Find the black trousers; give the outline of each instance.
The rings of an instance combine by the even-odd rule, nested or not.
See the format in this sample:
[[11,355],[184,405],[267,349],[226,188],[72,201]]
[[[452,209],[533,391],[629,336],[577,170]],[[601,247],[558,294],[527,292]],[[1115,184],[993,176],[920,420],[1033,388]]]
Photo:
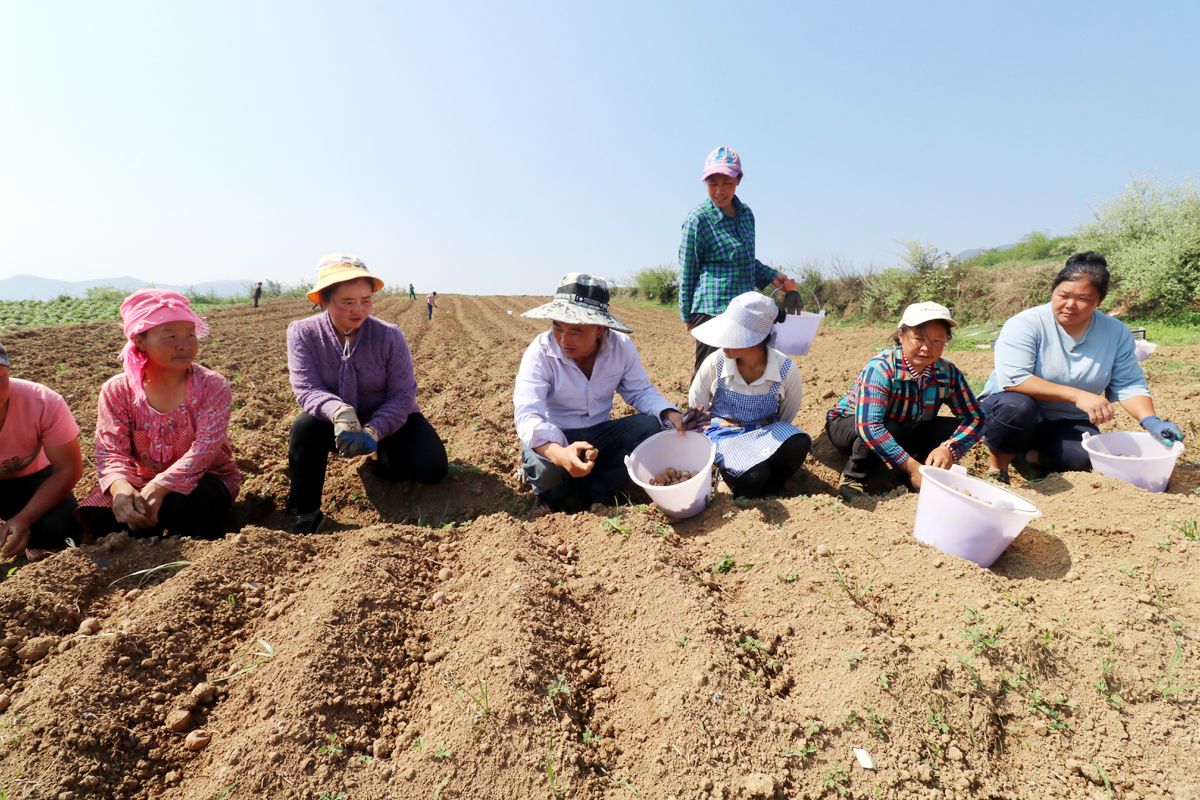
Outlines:
[[[840,451],[849,453],[850,457],[842,473],[843,479],[861,482],[865,482],[883,462],[857,433],[853,415],[826,420],[826,431],[831,443]],[[939,416],[929,420],[906,424],[891,420],[884,420],[884,426],[902,448],[912,457],[923,463],[931,451],[948,439],[961,422],[956,418]]]
[[[75,518],[76,500],[71,494],[64,499],[31,525],[31,534],[27,547],[46,550],[58,550],[64,548],[66,537],[78,537],[79,526]],[[52,475],[52,467],[48,466],[38,472],[15,478],[0,480],[0,519],[8,520],[22,511],[39,488]]]
[[783,488],[787,481],[799,468],[811,450],[813,440],[805,433],[797,433],[786,439],[769,458],[736,477],[722,472],[722,477],[729,486],[735,496],[748,497],[759,497],[778,494]]
[[[695,357],[693,373],[693,379],[707,357],[718,349],[703,343],[695,339]],[[688,321],[694,327],[713,318],[710,314],[696,313],[690,316]]]
[[[159,526],[130,531],[131,535],[139,537],[157,536],[166,533],[200,539],[220,539],[225,532],[226,519],[232,507],[232,500],[224,483],[214,475],[205,474],[190,494],[170,492],[164,497],[159,513]],[[78,509],[78,517],[90,534],[94,536],[102,536],[108,533],[126,529],[126,525],[116,520],[111,508],[85,506]]]
[[[444,478],[448,471],[448,460],[444,445],[433,427],[421,413],[413,413],[398,431],[378,442],[375,472],[381,479],[392,481],[410,480],[432,485]],[[303,412],[293,420],[289,441],[289,476],[291,485],[286,506],[300,515],[320,509],[329,454],[335,450],[334,428],[332,423]]]

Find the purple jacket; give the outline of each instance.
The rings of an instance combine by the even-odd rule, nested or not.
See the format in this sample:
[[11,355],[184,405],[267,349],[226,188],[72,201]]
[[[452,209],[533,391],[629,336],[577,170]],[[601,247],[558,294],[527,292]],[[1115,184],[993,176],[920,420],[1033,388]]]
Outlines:
[[354,338],[349,356],[343,357],[343,347],[326,313],[322,313],[290,323],[287,330],[289,380],[300,407],[315,417],[329,422],[340,405],[347,404],[354,408],[362,424],[371,426],[382,439],[396,432],[406,423],[409,415],[420,411],[416,399],[417,386],[408,345],[402,332],[396,325],[370,317],[365,321]]

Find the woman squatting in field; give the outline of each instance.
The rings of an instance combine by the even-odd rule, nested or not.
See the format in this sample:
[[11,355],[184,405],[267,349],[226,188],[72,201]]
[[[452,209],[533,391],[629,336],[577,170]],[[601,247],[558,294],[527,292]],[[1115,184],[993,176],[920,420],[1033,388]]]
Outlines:
[[715,349],[701,365],[692,382],[688,402],[690,407],[712,412],[712,423],[702,432],[717,445],[716,463],[735,496],[759,497],[780,492],[811,451],[812,437],[791,423],[800,409],[804,387],[799,368],[785,354],[771,347],[775,325],[782,313],[774,301],[756,291],[735,296],[724,312],[690,330],[695,339]]
[[335,451],[347,458],[376,453],[375,473],[388,481],[413,480],[430,485],[442,479],[449,470],[444,444],[419,409],[416,398],[417,385],[407,341],[398,327],[373,317],[373,294],[383,288],[383,281],[368,271],[363,261],[349,254],[333,253],[319,260],[317,281],[307,298],[322,307],[322,313],[290,323],[287,330],[289,380],[302,411],[292,424],[289,443],[289,475],[291,484],[286,507],[297,514],[293,533],[317,533],[326,519],[320,509],[329,453]]
[[170,533],[198,538],[218,538],[242,482],[227,439],[232,400],[229,383],[218,373],[195,363],[199,340],[208,334],[208,326],[191,309],[187,298],[173,291],[144,288],[124,299],[120,311],[127,343],[121,352],[125,370],[107,381],[100,391],[95,437],[98,485],[81,504],[77,515],[93,537],[127,528],[136,535]]
[[[552,301],[523,313],[526,318],[551,320],[551,329],[537,336],[524,353],[516,379],[514,394],[515,423],[522,447],[523,469],[536,494],[538,512],[581,509],[589,503],[609,503],[629,479],[624,460],[642,441],[666,427],[683,432],[683,417],[651,383],[626,326],[609,312],[609,283],[602,278],[582,273],[570,273],[563,277]],[[642,413],[614,420],[610,419],[614,392]]]
[[57,393],[43,385],[9,377],[9,356],[0,344],[0,557],[9,561],[24,552],[29,556],[41,555],[43,551],[63,549],[68,537],[77,536],[78,528],[74,515],[76,503],[71,491],[82,475],[82,458],[78,441],[79,428],[64,399]]
[[1158,417],[1136,354],[1133,336],[1127,326],[1097,309],[1107,294],[1110,278],[1105,258],[1094,251],[1072,255],[1053,281],[1050,302],[1021,312],[1005,322],[994,348],[995,368],[983,389],[981,402],[987,418],[986,443],[989,449],[989,476],[1007,484],[1012,463],[1029,478],[1049,470],[1089,470],[1092,462],[1081,444],[1084,433],[1099,433],[1098,425],[1114,420],[1113,400],[1119,403],[1147,431],[1167,445],[1184,438],[1179,426]]
[[[838,494],[848,503],[865,493],[865,483],[881,461],[903,476],[913,490],[921,488],[920,465],[948,468],[959,460],[982,437],[984,416],[960,368],[941,356],[956,324],[946,307],[929,301],[908,305],[899,323],[893,345],[870,360],[841,399],[827,412],[826,431],[833,446],[850,455],[839,482]],[[948,404],[954,416],[938,417],[940,407]]]

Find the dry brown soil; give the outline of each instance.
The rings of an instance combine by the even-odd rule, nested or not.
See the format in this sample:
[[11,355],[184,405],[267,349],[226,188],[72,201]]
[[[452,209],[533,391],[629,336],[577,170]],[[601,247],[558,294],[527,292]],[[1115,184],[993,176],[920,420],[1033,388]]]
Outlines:
[[[310,538],[289,535],[283,513],[288,425],[296,410],[286,377],[284,325],[308,310],[293,299],[215,313],[200,361],[223,372],[235,386],[231,440],[246,479],[232,534],[215,542],[129,539],[121,533],[20,568],[0,585],[0,798],[342,798],[1122,798],[1200,798],[1200,595],[1195,521],[1200,517],[1200,347],[1162,347],[1148,365],[1159,406],[1187,432],[1189,447],[1166,494],[1153,495],[1096,474],[1075,473],[1014,487],[1045,512],[989,570],[918,545],[911,533],[917,497],[897,490],[850,509],[832,495],[840,463],[824,438],[785,498],[735,502],[722,487],[703,515],[675,525],[644,504],[529,520],[530,493],[516,481],[510,390],[521,352],[543,325],[516,316],[542,298],[445,296],[431,324],[421,304],[387,296],[376,313],[403,326],[414,351],[424,411],[445,439],[452,462],[450,478],[435,488],[380,484],[362,460],[333,460],[325,495],[335,532]],[[120,336],[114,325],[84,325],[6,334],[15,375],[47,383],[68,397],[90,443],[97,389],[116,370]],[[801,366],[807,383],[802,426],[819,434],[824,411],[885,338],[885,330],[825,328]],[[673,312],[622,306],[652,377],[671,398],[685,396],[691,344]],[[990,352],[951,352],[974,382],[988,372]],[[205,750],[187,750],[184,736],[200,727],[212,736]],[[854,747],[870,752],[877,769],[857,765]],[[132,573],[179,560],[191,563],[141,576]],[[98,621],[98,633],[78,632],[86,617]]]

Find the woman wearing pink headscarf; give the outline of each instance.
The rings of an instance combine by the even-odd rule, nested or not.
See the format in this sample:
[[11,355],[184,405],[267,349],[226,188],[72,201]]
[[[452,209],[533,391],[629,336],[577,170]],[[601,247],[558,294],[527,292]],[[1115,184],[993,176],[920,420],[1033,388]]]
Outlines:
[[99,400],[95,439],[99,485],[79,506],[80,521],[94,536],[125,528],[136,534],[170,533],[212,539],[223,534],[223,523],[239,490],[241,477],[234,461],[227,436],[231,407],[231,389],[222,375],[195,363],[199,339],[208,334],[208,326],[193,312],[186,297],[168,290],[142,289],[125,298],[120,310],[127,342],[121,354],[125,370],[104,383]]

